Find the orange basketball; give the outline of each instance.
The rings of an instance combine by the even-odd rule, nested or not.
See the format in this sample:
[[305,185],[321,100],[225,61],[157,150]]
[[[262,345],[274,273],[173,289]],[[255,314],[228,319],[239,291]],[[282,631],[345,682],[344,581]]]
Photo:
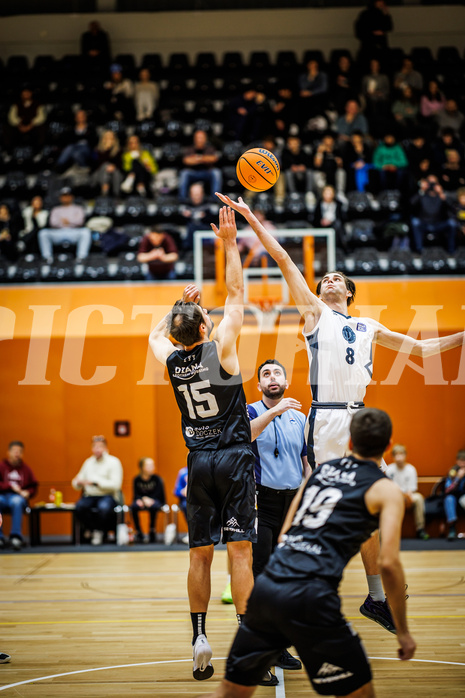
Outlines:
[[269,151],[263,148],[253,148],[242,154],[237,163],[236,171],[239,182],[247,189],[254,192],[262,192],[267,190],[275,184],[280,174],[280,165],[276,157]]

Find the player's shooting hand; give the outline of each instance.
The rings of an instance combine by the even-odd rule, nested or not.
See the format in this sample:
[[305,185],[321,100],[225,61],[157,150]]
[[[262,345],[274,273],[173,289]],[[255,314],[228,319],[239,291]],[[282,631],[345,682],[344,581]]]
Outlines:
[[239,197],[237,202],[235,202],[227,196],[221,193],[215,192],[215,195],[226,205],[245,216],[251,213],[249,206],[243,201],[242,197]]
[[292,398],[283,398],[273,409],[277,416],[282,414],[290,409],[301,410],[302,404],[298,401]]
[[237,235],[237,230],[235,222],[235,215],[230,206],[223,206],[219,212],[219,230],[213,222],[211,226],[216,236],[224,240],[235,240]]
[[185,302],[193,302],[198,304],[200,300],[200,292],[198,288],[195,284],[190,284],[185,287],[183,292],[182,301]]
[[400,645],[398,652],[399,659],[405,661],[411,659],[414,655],[416,648],[416,644],[412,636],[408,633],[402,635],[397,634],[397,639]]

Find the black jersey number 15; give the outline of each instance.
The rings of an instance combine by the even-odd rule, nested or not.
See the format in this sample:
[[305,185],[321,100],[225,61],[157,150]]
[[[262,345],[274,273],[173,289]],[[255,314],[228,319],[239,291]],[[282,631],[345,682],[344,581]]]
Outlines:
[[212,417],[218,414],[219,408],[216,398],[211,392],[200,392],[201,390],[212,387],[209,380],[205,380],[185,385],[181,385],[177,388],[181,393],[186,401],[190,419],[207,418]]

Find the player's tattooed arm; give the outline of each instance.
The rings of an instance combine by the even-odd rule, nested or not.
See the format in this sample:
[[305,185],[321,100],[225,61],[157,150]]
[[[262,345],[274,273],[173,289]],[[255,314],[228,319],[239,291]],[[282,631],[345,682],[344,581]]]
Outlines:
[[456,348],[461,347],[465,341],[465,332],[461,332],[446,336],[426,339],[418,339],[396,332],[390,330],[378,322],[372,321],[375,329],[374,341],[378,344],[387,348],[425,358]]
[[265,229],[241,197],[235,202],[225,195],[216,193],[220,200],[244,216],[269,254],[277,263],[289,287],[290,292],[294,299],[299,311],[306,321],[305,331],[310,331],[318,321],[323,305],[316,295],[311,292],[302,274],[289,255],[272,234]]

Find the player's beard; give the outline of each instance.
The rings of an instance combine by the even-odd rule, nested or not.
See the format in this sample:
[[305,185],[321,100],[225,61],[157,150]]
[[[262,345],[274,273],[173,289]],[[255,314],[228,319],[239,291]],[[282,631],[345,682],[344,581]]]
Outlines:
[[276,390],[272,391],[267,388],[262,388],[263,395],[268,398],[270,399],[277,400],[281,400],[286,389],[284,385],[280,386],[278,390]]

